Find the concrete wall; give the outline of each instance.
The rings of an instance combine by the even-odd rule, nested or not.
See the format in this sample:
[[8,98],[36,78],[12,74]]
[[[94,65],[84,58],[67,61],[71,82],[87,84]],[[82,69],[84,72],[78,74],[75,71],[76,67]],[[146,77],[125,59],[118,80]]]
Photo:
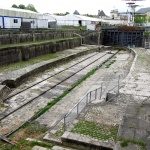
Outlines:
[[34,44],[30,45],[13,47],[5,48],[1,48],[0,51],[0,65],[4,65],[13,63],[21,61],[25,61],[35,57],[51,53],[55,53],[57,51],[61,51],[67,49],[73,48],[81,45],[81,43],[80,38],[72,39],[71,38],[67,40],[63,40],[52,42],[48,42],[40,44]]
[[150,35],[144,35],[143,38],[144,43],[146,40],[146,42],[150,42]]
[[61,138],[62,144],[62,145],[73,148],[83,150],[113,150],[113,146],[114,146],[113,142],[105,142],[98,140],[88,137],[82,135],[69,132],[65,132],[62,136]]
[[145,47],[145,42],[150,42],[150,35],[143,35],[143,37],[142,46]]
[[30,31],[26,32],[14,31],[2,31],[0,34],[0,45],[11,44],[13,44],[25,42],[29,42],[43,40],[47,40],[59,38],[71,37],[75,36],[74,33],[77,33],[83,36],[85,36],[85,35],[90,33],[94,33],[97,31],[80,30],[66,30],[68,31],[60,30],[53,30],[55,31],[51,30],[53,31]]

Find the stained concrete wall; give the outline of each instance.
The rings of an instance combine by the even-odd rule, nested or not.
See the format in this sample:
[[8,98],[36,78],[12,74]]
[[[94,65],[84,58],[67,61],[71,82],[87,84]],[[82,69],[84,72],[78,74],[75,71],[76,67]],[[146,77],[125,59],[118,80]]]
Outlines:
[[[78,38],[73,38],[55,41],[56,42],[45,42],[37,44],[27,44],[23,46],[14,46],[6,48],[0,48],[0,66],[9,64],[22,61],[25,61],[32,58],[43,55],[47,54],[54,53],[57,51],[61,51],[67,49],[69,49],[80,46],[81,44],[81,39],[80,37]],[[0,35],[0,39],[1,43],[18,43],[26,41],[33,41],[33,37],[34,39],[34,41],[51,39],[55,38],[61,38],[71,36],[73,36],[75,32],[76,33],[83,35],[83,41],[82,39],[83,44],[97,45],[98,43],[99,32],[94,31],[82,31],[78,30],[76,31],[70,30],[72,31],[64,31],[38,32],[33,33],[33,32],[26,33],[20,34],[13,34],[13,32],[10,33],[8,38],[7,31],[6,34],[2,34]],[[102,39],[101,37],[99,44],[100,42],[101,44]]]
[[143,45],[144,43],[145,42],[150,42],[150,35],[143,35]]
[[27,42],[43,40],[48,40],[52,39],[61,38],[71,37],[75,36],[74,33],[77,33],[83,36],[84,36],[90,33],[94,33],[97,31],[80,30],[57,30],[53,31],[54,30],[50,31],[29,31],[27,32],[23,31],[25,32],[17,31],[13,31],[7,32],[9,31],[4,31],[0,33],[0,45],[10,44],[14,44],[18,43]]
[[61,51],[66,49],[70,49],[81,45],[81,41],[80,38],[73,39],[69,38],[71,39],[57,41],[55,42],[49,42],[37,44],[28,45],[24,46],[20,46],[5,48],[1,48],[0,51],[0,65],[4,65],[13,63],[21,61],[25,61],[35,57],[51,53],[55,53],[57,51]]

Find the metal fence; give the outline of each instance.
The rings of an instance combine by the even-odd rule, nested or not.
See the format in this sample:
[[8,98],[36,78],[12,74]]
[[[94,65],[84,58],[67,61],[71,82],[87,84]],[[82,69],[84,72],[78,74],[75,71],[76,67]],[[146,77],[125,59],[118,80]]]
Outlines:
[[68,125],[72,122],[73,122],[74,119],[76,119],[83,109],[92,101],[97,99],[101,99],[102,93],[102,86],[98,88],[92,91],[91,91],[84,96],[72,109],[64,116],[64,131],[66,131]]
[[[50,131],[52,131],[52,130],[56,132],[59,130],[65,131],[68,130],[69,127],[72,123],[79,115],[86,106],[93,101],[97,99],[100,100],[102,97],[102,95],[112,91],[114,91],[114,93],[117,93],[112,96],[117,96],[119,93],[120,77],[120,76],[118,77],[114,80],[108,81],[102,84],[101,85],[100,87],[87,93],[71,110],[65,115],[60,118],[60,120],[59,120],[51,127]],[[104,84],[109,84],[107,83],[111,84],[111,88],[105,88],[108,86]]]

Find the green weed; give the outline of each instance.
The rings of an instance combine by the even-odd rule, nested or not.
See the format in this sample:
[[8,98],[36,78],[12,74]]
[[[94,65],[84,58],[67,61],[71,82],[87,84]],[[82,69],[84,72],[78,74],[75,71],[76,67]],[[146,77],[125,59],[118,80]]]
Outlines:
[[82,121],[78,122],[76,126],[72,129],[72,132],[81,134],[86,135],[93,138],[101,140],[111,140],[116,141],[117,134],[118,128],[119,127],[111,126],[103,125],[93,122],[85,121]]

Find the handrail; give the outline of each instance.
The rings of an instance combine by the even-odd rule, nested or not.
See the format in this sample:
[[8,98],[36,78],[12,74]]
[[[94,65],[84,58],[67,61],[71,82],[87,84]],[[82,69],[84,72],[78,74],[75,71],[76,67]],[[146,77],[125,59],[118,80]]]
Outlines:
[[74,33],[72,33],[80,37],[81,39],[81,45],[83,45],[82,40],[82,36],[80,34]]

